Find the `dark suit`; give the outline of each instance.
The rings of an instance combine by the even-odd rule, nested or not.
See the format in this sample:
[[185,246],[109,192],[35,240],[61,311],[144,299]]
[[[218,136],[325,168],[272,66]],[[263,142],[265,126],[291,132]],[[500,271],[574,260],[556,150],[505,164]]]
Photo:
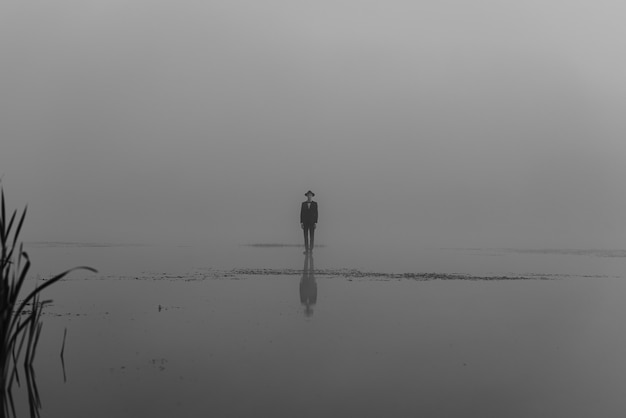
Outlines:
[[[309,208],[308,202],[304,201],[301,206],[300,221],[303,226],[304,234],[305,249],[308,250],[312,249],[314,245],[314,235],[315,225],[318,221],[318,209],[317,202],[311,201]],[[309,235],[310,237],[310,246],[309,243]]]

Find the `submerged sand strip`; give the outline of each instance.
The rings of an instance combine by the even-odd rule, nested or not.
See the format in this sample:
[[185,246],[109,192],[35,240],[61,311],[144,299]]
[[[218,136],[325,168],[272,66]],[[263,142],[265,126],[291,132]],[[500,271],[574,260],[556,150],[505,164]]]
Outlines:
[[[610,278],[614,276],[600,275],[579,275],[550,273],[546,274],[533,273],[523,274],[496,274],[476,275],[461,273],[413,272],[400,273],[363,271],[356,269],[341,268],[337,269],[316,269],[312,272],[305,272],[317,277],[354,279],[365,280],[376,280],[380,281],[399,280],[429,281],[438,280],[477,281],[560,280],[570,278]],[[237,268],[224,270],[209,268],[203,268],[185,273],[144,272],[138,275],[103,275],[92,277],[84,277],[79,280],[121,280],[184,281],[220,280],[242,280],[254,277],[291,276],[297,277],[303,275],[305,271],[301,269],[285,268]]]
[[[353,279],[399,280],[403,279],[420,281],[441,280],[486,280],[490,281],[497,280],[554,280],[556,277],[549,275],[489,275],[481,276],[457,273],[416,272],[396,273],[363,271],[356,269],[315,269],[314,276],[339,277]],[[234,275],[249,276],[258,276],[301,275],[304,270],[292,269],[234,269],[229,272]]]

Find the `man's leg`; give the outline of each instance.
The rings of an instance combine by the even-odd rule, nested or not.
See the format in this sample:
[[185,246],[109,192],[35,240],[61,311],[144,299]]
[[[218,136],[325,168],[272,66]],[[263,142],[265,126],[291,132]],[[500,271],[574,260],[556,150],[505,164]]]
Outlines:
[[315,227],[316,226],[312,225],[310,227],[310,242],[309,251],[313,252],[312,251],[314,246],[314,239]]
[[304,237],[305,251],[308,251],[309,249],[309,238],[308,234],[309,226],[305,224],[303,228],[304,233]]

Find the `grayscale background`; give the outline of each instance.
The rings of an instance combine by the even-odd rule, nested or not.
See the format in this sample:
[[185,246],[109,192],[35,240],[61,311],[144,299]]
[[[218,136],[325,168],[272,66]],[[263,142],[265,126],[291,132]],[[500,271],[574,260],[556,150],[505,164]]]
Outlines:
[[[96,267],[99,273],[76,272],[43,291],[49,299],[35,365],[40,403],[31,404],[26,387],[14,388],[18,417],[27,416],[29,404],[45,418],[273,417],[580,418],[626,416],[626,335],[624,331],[626,280],[626,3],[622,0],[52,0],[5,0],[0,8],[0,174],[10,208],[30,207],[22,236],[34,264],[23,291],[76,264]],[[313,254],[303,255],[300,205],[311,188],[320,207]]]
[[0,19],[0,173],[14,203],[31,207],[25,232],[27,239],[126,243],[299,242],[298,212],[305,190],[313,189],[320,204],[319,241],[331,245],[416,245],[454,247],[622,248],[626,245],[625,138],[626,56],[624,46],[626,5],[619,1],[355,1],[74,1],[5,1]]

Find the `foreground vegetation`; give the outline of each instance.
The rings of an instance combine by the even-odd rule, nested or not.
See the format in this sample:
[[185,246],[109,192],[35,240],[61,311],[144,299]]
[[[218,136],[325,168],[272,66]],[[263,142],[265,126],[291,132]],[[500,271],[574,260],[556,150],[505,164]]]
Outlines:
[[15,415],[10,389],[15,381],[19,384],[19,372],[18,365],[22,360],[29,389],[31,388],[32,366],[43,324],[41,318],[44,306],[51,300],[40,300],[42,291],[75,270],[80,269],[96,272],[93,268],[84,266],[73,268],[48,279],[37,286],[24,297],[21,294],[31,263],[28,255],[19,239],[27,210],[25,207],[18,219],[17,209],[10,214],[6,212],[4,190],[0,189],[0,404],[0,417]]

